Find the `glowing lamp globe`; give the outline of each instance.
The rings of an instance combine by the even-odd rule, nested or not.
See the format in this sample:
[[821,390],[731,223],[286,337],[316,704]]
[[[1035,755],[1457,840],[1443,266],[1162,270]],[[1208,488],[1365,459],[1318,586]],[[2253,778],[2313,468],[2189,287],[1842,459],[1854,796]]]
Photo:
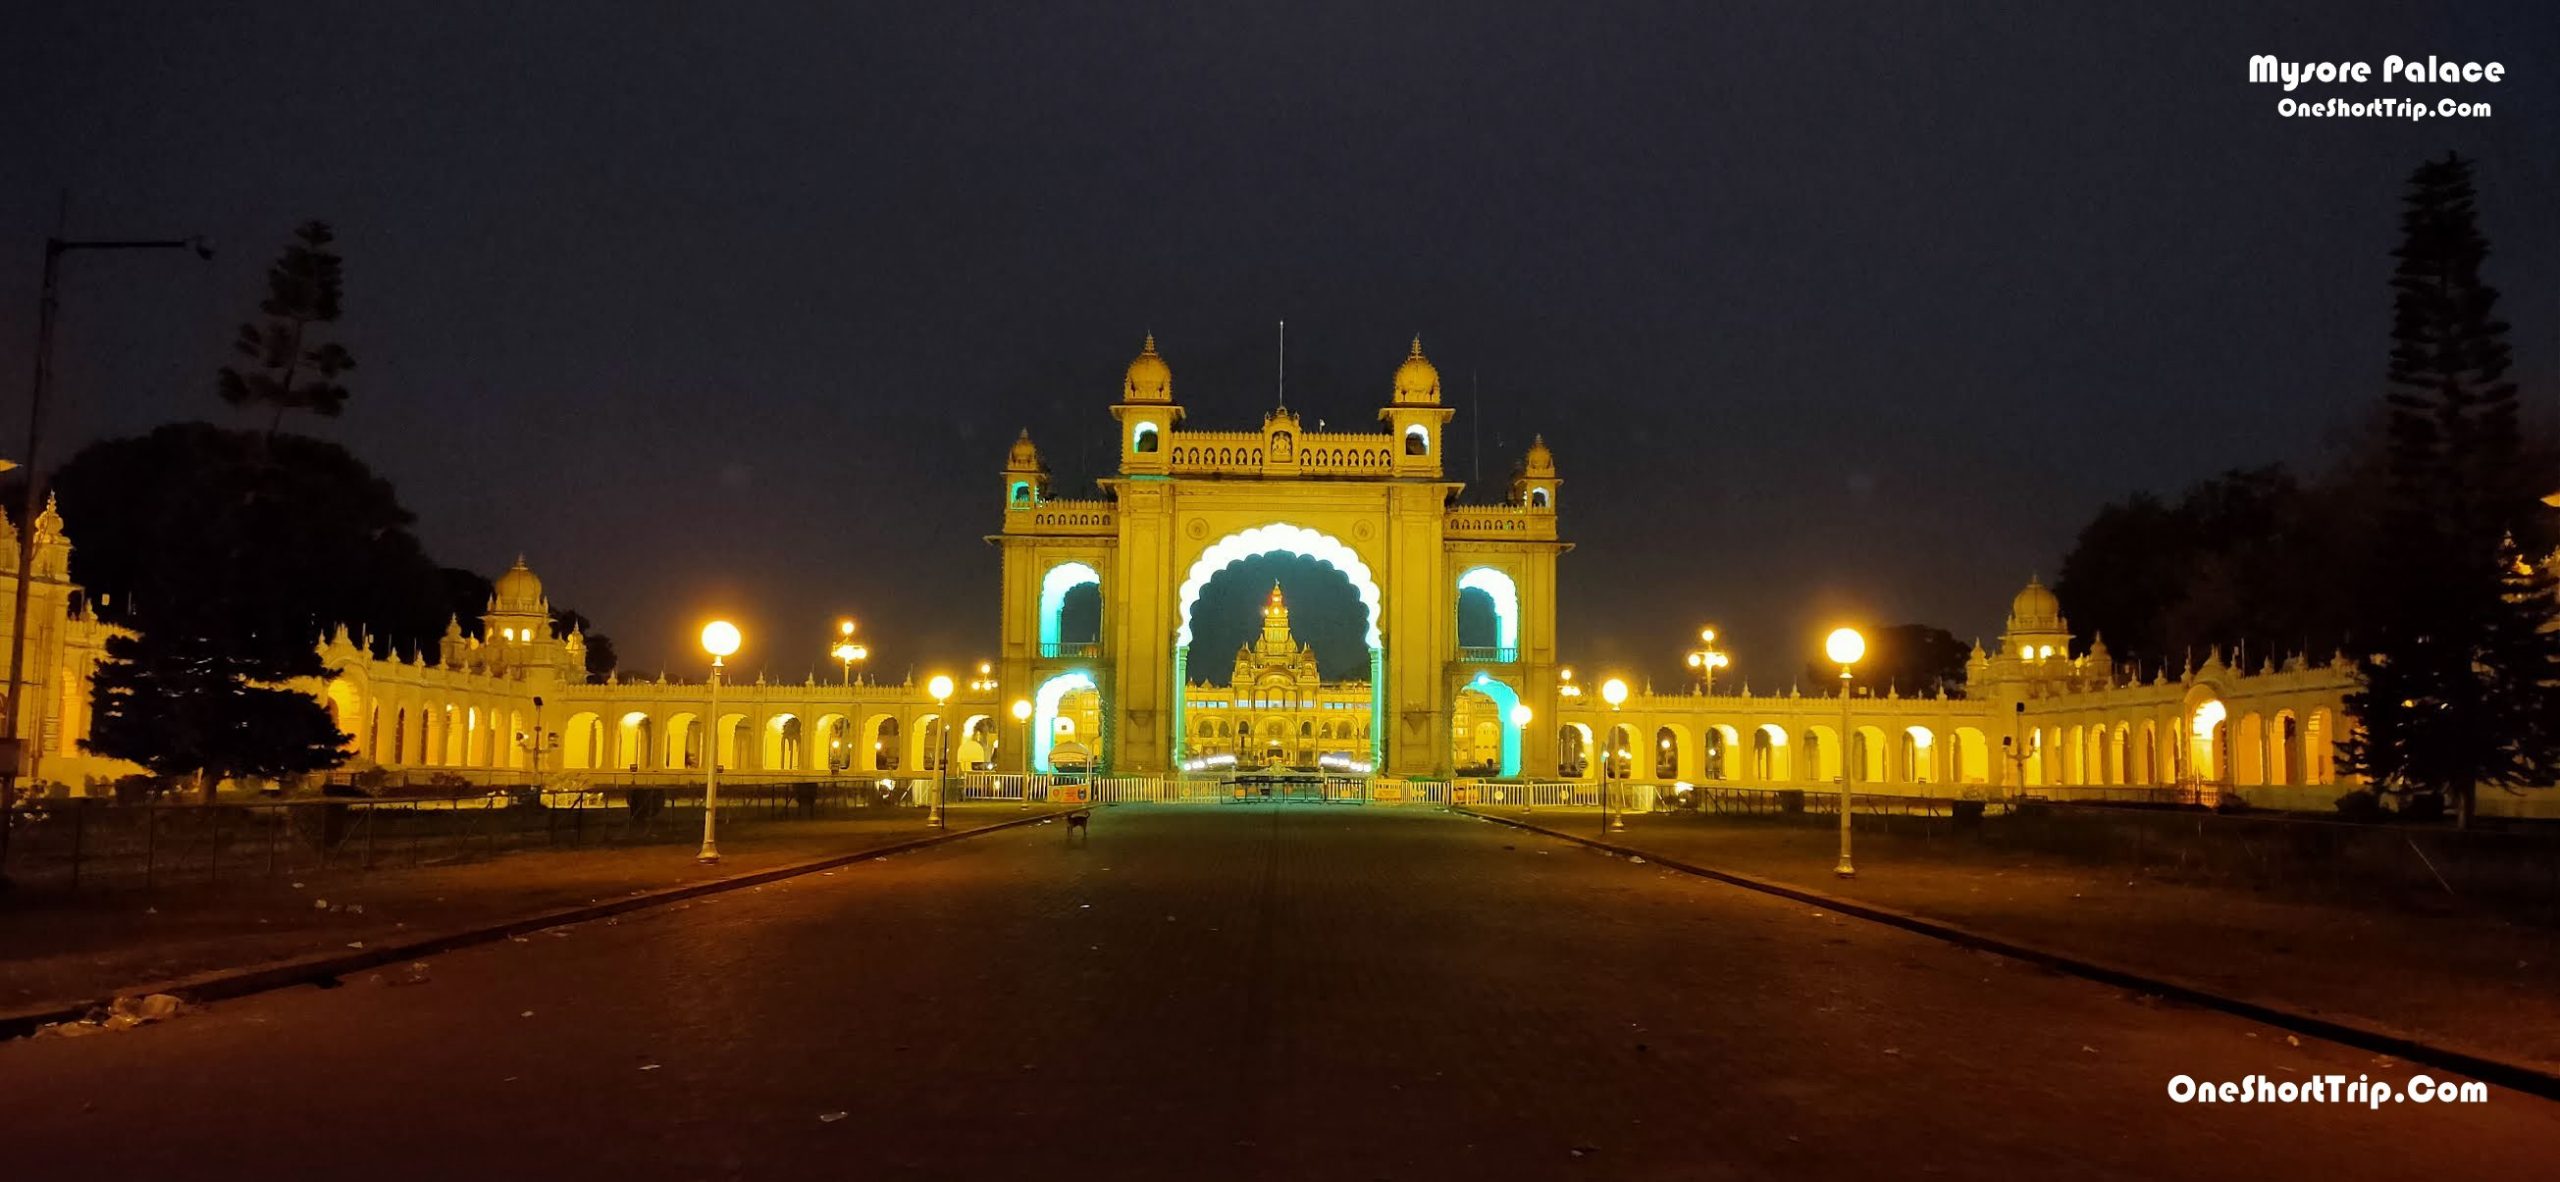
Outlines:
[[1509,713],[1510,720],[1515,728],[1526,727],[1533,718],[1532,708],[1525,704],[1519,704],[1513,706]]
[[706,652],[716,657],[724,658],[737,652],[740,647],[742,638],[740,631],[734,624],[724,620],[715,620],[706,625],[701,634],[701,644]]
[[1027,721],[1031,716],[1033,709],[1032,703],[1026,699],[1018,699],[1012,703],[1011,710],[1012,717],[1017,721]]
[[1865,650],[1865,642],[1861,634],[1852,628],[1837,628],[1827,636],[1824,649],[1832,662],[1844,666],[1853,665],[1863,657]]
[[948,675],[936,675],[930,679],[927,687],[929,695],[937,699],[947,699],[951,694],[955,685]]
[[1607,680],[1602,687],[1601,694],[1604,700],[1614,708],[1622,704],[1628,695],[1628,687],[1622,679],[1612,677]]

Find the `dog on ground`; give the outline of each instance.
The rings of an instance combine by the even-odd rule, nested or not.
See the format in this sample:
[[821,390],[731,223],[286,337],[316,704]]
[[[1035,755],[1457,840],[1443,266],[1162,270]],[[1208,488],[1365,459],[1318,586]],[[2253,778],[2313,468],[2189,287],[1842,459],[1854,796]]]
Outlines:
[[1090,837],[1090,823],[1091,813],[1089,809],[1079,809],[1068,814],[1066,818],[1068,839],[1071,843],[1081,833],[1089,844]]

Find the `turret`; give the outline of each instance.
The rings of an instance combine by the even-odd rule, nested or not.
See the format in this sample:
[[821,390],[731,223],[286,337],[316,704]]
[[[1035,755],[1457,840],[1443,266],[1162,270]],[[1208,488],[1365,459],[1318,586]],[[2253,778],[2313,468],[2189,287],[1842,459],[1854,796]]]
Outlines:
[[1120,401],[1112,412],[1121,425],[1122,443],[1120,471],[1125,474],[1163,474],[1169,471],[1167,438],[1183,416],[1182,409],[1173,399],[1171,370],[1157,350],[1151,333],[1146,336],[1141,352],[1126,368]]
[[1535,437],[1528,451],[1515,467],[1509,500],[1512,505],[1534,510],[1553,511],[1560,479],[1557,475],[1553,456],[1541,435]]
[[1005,471],[1007,511],[1030,509],[1048,498],[1050,490],[1050,472],[1025,427],[1010,449]]
[[1379,419],[1387,423],[1396,439],[1394,473],[1399,476],[1438,477],[1441,473],[1441,451],[1445,427],[1455,412],[1441,405],[1441,383],[1435,366],[1425,356],[1417,334],[1408,355],[1394,374],[1390,404],[1379,412]]

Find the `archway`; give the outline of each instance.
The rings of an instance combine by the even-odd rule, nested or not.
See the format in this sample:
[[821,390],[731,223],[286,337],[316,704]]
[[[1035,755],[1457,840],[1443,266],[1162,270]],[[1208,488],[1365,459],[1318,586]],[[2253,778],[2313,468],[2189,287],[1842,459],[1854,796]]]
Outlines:
[[[1457,581],[1459,610],[1458,641],[1463,659],[1508,663],[1517,659],[1519,641],[1520,601],[1516,583],[1508,573],[1490,567],[1475,567],[1464,572]],[[1489,609],[1491,628],[1489,633],[1471,630],[1468,607],[1471,594],[1479,597]]]
[[1043,575],[1039,606],[1039,640],[1042,656],[1052,658],[1067,655],[1083,655],[1095,641],[1086,637],[1069,638],[1065,633],[1069,593],[1081,587],[1094,587],[1098,593],[1101,580],[1097,571],[1085,562],[1069,561],[1052,567]]
[[2223,702],[2202,687],[2198,687],[2189,702],[2188,731],[2189,751],[2188,768],[2196,779],[2228,782],[2227,772],[2217,755],[2226,747],[2228,711]]
[[[1059,674],[1048,679],[1035,691],[1031,754],[1033,771],[1040,773],[1055,772],[1052,756],[1060,734],[1061,705],[1070,692],[1098,692],[1098,686],[1090,675],[1080,671]],[[1089,750],[1092,745],[1081,736],[1075,736]]]
[[760,766],[764,771],[795,771],[803,769],[804,737],[800,721],[796,715],[784,713],[772,716],[764,727]]
[[563,767],[570,770],[583,770],[600,768],[604,757],[602,731],[599,716],[592,712],[581,712],[571,716],[562,729]]
[[1914,724],[1906,727],[1901,737],[1899,755],[1905,781],[1918,784],[1938,783],[1940,775],[1935,765],[1937,757],[1935,735],[1928,727]]
[[652,748],[650,719],[645,712],[631,711],[622,716],[618,725],[618,740],[616,766],[624,770],[640,770],[646,766],[648,751]]
[[1753,730],[1752,749],[1752,779],[1759,783],[1774,783],[1785,782],[1793,777],[1786,731],[1775,723],[1764,723]]
[[868,753],[867,771],[896,771],[902,768],[902,729],[900,721],[893,715],[874,715],[866,725],[865,743]]
[[665,757],[662,766],[671,769],[696,769],[700,768],[701,736],[705,728],[700,725],[698,716],[690,712],[681,712],[667,719]]
[[1368,761],[1373,765],[1383,764],[1385,733],[1385,651],[1382,634],[1383,594],[1369,567],[1352,548],[1327,534],[1300,526],[1276,523],[1234,532],[1209,545],[1191,565],[1177,591],[1178,619],[1172,665],[1171,701],[1175,704],[1171,730],[1178,753],[1188,739],[1189,655],[1193,637],[1193,612],[1203,590],[1214,577],[1233,564],[1258,555],[1278,553],[1304,556],[1340,571],[1352,585],[1365,612],[1365,641],[1369,650],[1370,725]]
[[1589,728],[1581,723],[1567,723],[1560,727],[1558,733],[1558,777],[1565,779],[1578,780],[1586,778],[1592,771],[1591,751],[1592,737]]
[[1739,745],[1739,732],[1728,724],[1709,724],[1701,733],[1702,748],[1701,779],[1711,781],[1726,781],[1731,779],[1731,765]]
[[841,714],[829,713],[819,716],[813,734],[814,750],[823,757],[825,770],[831,773],[841,773],[855,766],[856,747],[849,718]]
[[1453,744],[1464,734],[1467,744],[1452,748],[1452,767],[1461,766],[1460,754],[1472,754],[1467,765],[1490,769],[1502,777],[1521,775],[1523,730],[1512,718],[1520,700],[1516,691],[1510,686],[1481,672],[1462,687],[1453,710]]
[[1990,778],[1989,756],[1986,737],[1980,730],[1969,727],[1958,727],[1947,740],[1952,744],[1947,761],[1950,777],[1956,782],[1971,784],[1987,783]]
[[993,716],[985,714],[970,715],[965,719],[958,734],[953,758],[955,767],[963,772],[976,772],[990,769],[994,761],[997,741]]

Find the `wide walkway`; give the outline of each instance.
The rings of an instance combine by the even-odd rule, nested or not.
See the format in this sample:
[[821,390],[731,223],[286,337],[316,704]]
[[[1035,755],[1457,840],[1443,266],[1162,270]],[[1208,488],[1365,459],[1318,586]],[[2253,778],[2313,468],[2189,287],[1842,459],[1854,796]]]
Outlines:
[[2500,1091],[2480,1106],[2178,1106],[2163,1093],[2170,1078],[2299,1080],[2327,1072],[2403,1081],[2408,1067],[2207,1013],[2144,1004],[2106,989],[1469,819],[1424,810],[1208,807],[1100,810],[1090,844],[1068,844],[1062,824],[1032,826],[748,892],[441,957],[419,974],[262,995],[138,1032],[0,1044],[0,1105],[12,1175],[29,1179],[1055,1177],[1274,1178],[1920,1176],[2274,1178],[2540,1176],[2560,1153],[2560,1106]]

